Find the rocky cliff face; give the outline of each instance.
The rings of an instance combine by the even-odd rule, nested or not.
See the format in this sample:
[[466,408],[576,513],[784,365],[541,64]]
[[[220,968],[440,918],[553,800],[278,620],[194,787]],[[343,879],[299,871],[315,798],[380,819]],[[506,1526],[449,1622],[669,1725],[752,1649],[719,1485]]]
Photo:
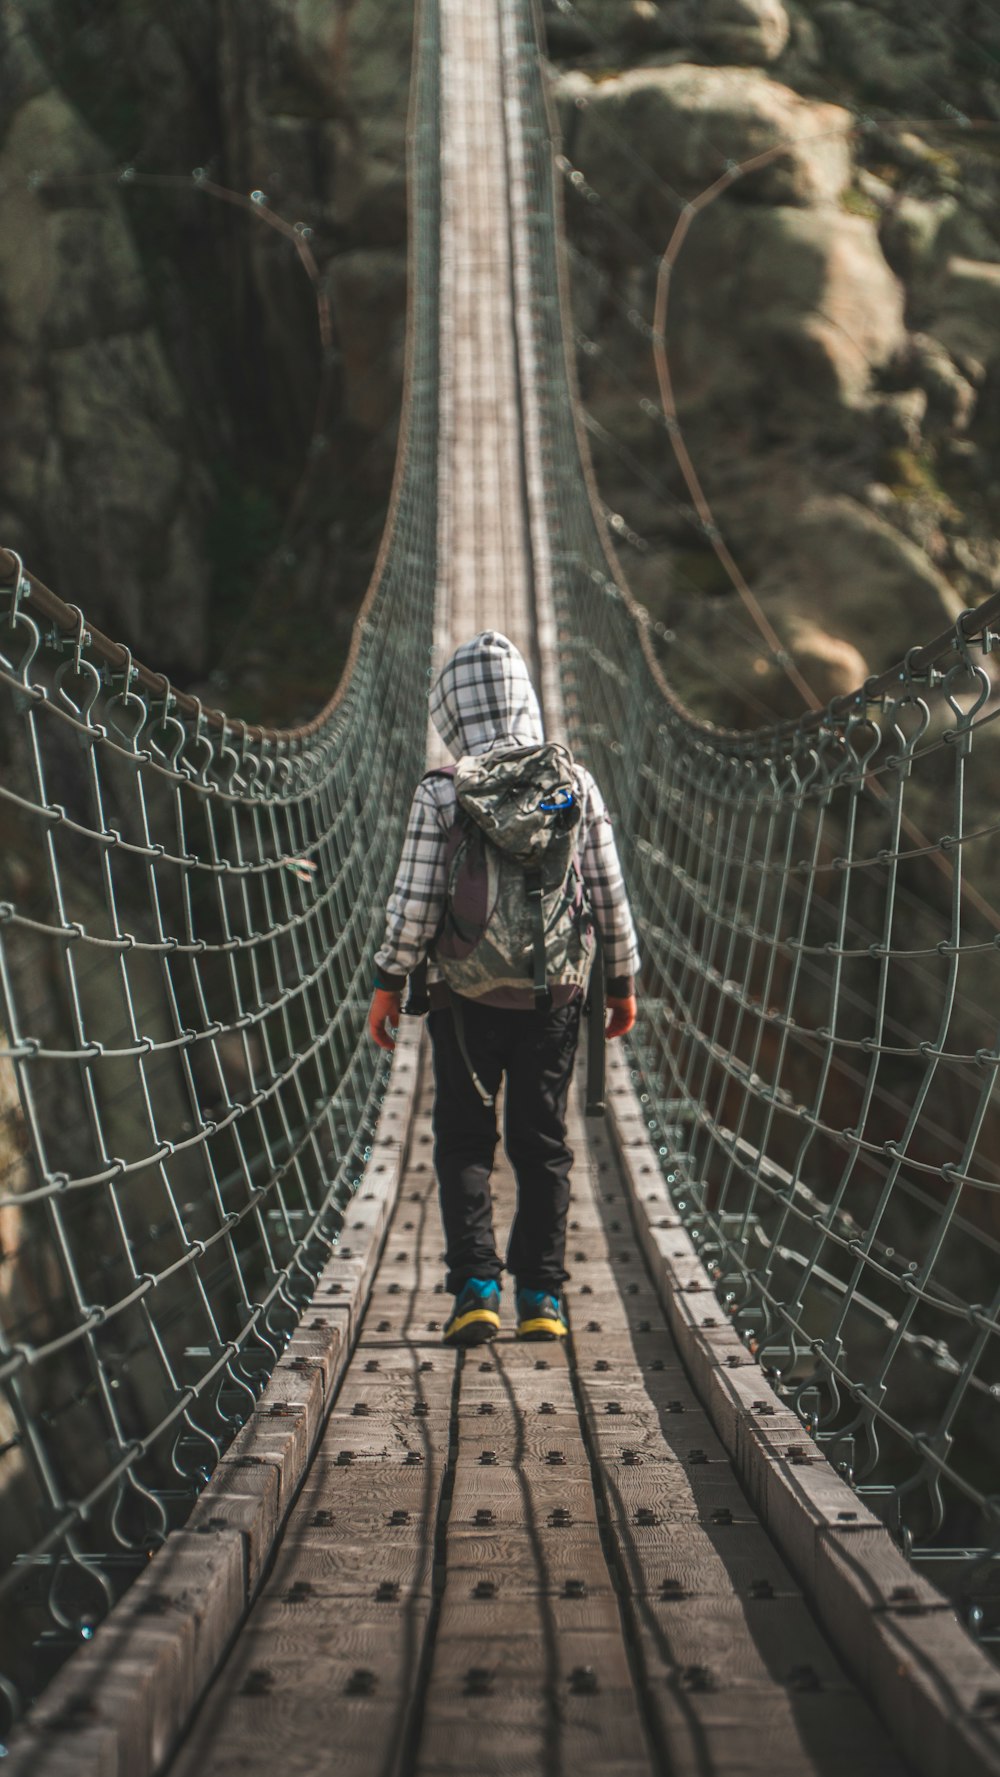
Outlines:
[[[404,135],[410,48],[408,6],[359,0],[330,4],[267,0],[251,8],[187,0],[165,11],[148,0],[10,0],[0,15],[0,360],[6,393],[0,429],[0,536],[64,597],[154,665],[201,689],[240,712],[290,718],[311,713],[329,690],[374,559],[392,466],[401,375],[405,284]],[[208,198],[191,176],[194,169],[240,193],[260,192],[283,217],[309,229],[335,322],[332,351],[320,353],[314,297],[291,244],[247,213]],[[145,185],[145,175],[176,175],[176,184]],[[316,389],[325,383],[326,411],[316,422]]]
[[728,725],[747,726],[801,709],[801,699],[753,629],[692,510],[658,413],[650,340],[656,267],[683,207],[733,165],[784,143],[770,164],[735,180],[694,222],[671,281],[666,342],[682,427],[717,521],[773,625],[821,700],[854,686],[1000,586],[1000,552],[993,529],[1000,486],[1000,128],[969,127],[963,120],[1000,118],[1000,21],[980,7],[913,5],[904,18],[890,0],[782,4],[782,0],[635,0],[629,5],[552,0],[550,44],[562,70],[556,92],[566,154],[575,171],[567,196],[583,393],[594,421],[597,472],[634,590],[678,637],[667,667],[693,708]]
[[[731,164],[785,142],[777,160],[733,184],[693,226],[670,290],[669,351],[685,434],[719,522],[786,645],[824,700],[989,593],[1000,577],[991,513],[1000,483],[1000,208],[996,134],[961,122],[1000,117],[1000,21],[964,0],[918,1],[902,23],[892,0],[579,0],[550,0],[546,12],[566,153],[584,182],[568,189],[584,394],[594,420],[598,475],[636,592],[682,639],[669,670],[696,709],[739,725],[797,708],[797,694],[751,633],[690,506],[656,413],[649,333],[656,262],[685,202]],[[184,0],[166,13],[143,0],[8,0],[0,21],[0,360],[7,394],[0,426],[0,534],[69,600],[157,665],[239,712],[294,717],[317,707],[334,677],[375,554],[392,466],[401,371],[405,292],[404,138],[411,7],[402,0],[264,0],[252,9]],[[193,168],[309,227],[334,318],[334,348],[322,361],[312,292],[288,240],[197,190]],[[142,174],[177,174],[179,186],[149,188]]]

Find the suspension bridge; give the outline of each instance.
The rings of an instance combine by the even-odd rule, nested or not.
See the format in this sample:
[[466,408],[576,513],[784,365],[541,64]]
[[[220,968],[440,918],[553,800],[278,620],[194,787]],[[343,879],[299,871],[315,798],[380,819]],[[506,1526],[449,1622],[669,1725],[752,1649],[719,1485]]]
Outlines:
[[[996,1475],[1000,1378],[996,971],[993,651],[1000,597],[912,647],[896,670],[798,721],[732,734],[693,719],[672,694],[609,544],[575,399],[556,145],[530,0],[420,0],[411,91],[408,358],[397,470],[381,552],[337,695],[307,727],[265,730],[205,708],[96,631],[10,554],[0,555],[3,897],[0,907],[0,1690],[11,1724],[2,1751],[14,1773],[358,1772],[872,1773],[1000,1772]],[[606,1122],[574,1112],[568,1345],[446,1352],[425,1046],[408,1020],[390,1068],[364,1032],[371,965],[412,789],[435,745],[427,730],[428,678],[456,641],[487,626],[508,632],[533,665],[549,728],[591,765],[612,803],[645,953],[640,1022],[629,1056],[611,1055]],[[509,1217],[513,1185],[500,1169],[497,1217]]]

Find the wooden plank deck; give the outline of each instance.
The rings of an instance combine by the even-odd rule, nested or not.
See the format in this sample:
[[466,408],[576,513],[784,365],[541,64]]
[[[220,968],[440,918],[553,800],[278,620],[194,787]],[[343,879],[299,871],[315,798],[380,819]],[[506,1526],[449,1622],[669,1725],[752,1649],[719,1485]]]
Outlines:
[[533,577],[525,494],[512,235],[508,220],[512,197],[512,174],[506,146],[500,7],[492,0],[441,0],[442,50],[442,160],[441,337],[437,636],[441,658],[464,639],[491,627],[502,629],[532,662],[535,655]]
[[[839,1665],[747,1501],[680,1361],[637,1245],[621,1176],[607,1139],[574,1110],[572,1136],[577,1153],[570,1235],[570,1346],[516,1343],[508,1290],[502,1339],[461,1355],[442,1350],[441,1240],[429,1142],[430,1086],[423,1084],[410,1158],[358,1344],[263,1589],[175,1764],[172,1777],[321,1772],[539,1777],[576,1771],[640,1777],[659,1771],[737,1777],[767,1771],[774,1777],[898,1777],[902,1768],[870,1711]],[[504,1164],[496,1180],[498,1230],[510,1220],[514,1184]]]

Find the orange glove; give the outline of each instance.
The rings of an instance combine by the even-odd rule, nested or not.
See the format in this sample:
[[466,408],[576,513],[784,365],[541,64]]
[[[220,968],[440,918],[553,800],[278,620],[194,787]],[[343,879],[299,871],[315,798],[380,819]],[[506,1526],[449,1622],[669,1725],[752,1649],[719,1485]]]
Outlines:
[[628,1033],[635,1024],[637,1012],[637,1002],[634,995],[624,998],[608,998],[606,1003],[609,1016],[605,1029],[606,1040],[612,1040]]
[[377,988],[373,995],[368,1016],[368,1028],[370,1036],[381,1049],[391,1052],[395,1049],[395,1040],[389,1033],[387,1026],[391,1025],[398,1030],[401,1014],[401,993]]

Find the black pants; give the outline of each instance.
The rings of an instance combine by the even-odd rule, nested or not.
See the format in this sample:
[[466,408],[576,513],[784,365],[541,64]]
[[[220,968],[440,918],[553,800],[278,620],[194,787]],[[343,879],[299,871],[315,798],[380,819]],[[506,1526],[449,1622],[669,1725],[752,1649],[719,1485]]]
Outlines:
[[[567,1275],[563,1265],[572,1153],[566,1142],[566,1107],[579,1033],[581,1009],[579,1000],[546,1014],[496,1009],[463,999],[465,1044],[485,1090],[495,1094],[505,1073],[504,1141],[518,1185],[517,1210],[510,1234],[506,1264],[519,1286],[558,1292]],[[498,1138],[496,1111],[484,1104],[474,1085],[458,1044],[451,1010],[432,1011],[429,1017],[436,1088],[434,1111],[435,1158],[446,1242],[447,1288],[457,1293],[470,1277],[500,1279],[503,1268],[495,1243],[489,1182]]]

